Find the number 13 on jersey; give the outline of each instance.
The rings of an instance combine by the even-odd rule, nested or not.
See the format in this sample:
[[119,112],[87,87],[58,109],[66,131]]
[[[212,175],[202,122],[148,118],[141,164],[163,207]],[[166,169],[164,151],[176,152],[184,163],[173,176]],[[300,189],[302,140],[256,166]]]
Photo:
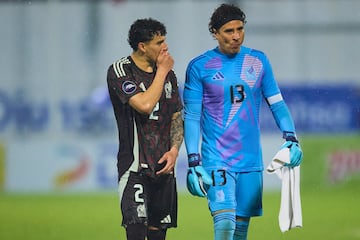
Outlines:
[[245,98],[244,86],[239,84],[238,85],[234,85],[230,86],[230,91],[231,103],[234,104],[241,103]]

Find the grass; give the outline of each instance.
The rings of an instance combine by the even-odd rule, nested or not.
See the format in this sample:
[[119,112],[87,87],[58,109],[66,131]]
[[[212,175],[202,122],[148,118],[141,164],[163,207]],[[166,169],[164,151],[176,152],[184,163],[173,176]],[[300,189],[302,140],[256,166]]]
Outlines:
[[[263,201],[264,207],[264,216],[252,219],[248,235],[250,240],[287,240],[319,239],[334,240],[342,239],[349,240],[360,240],[360,174],[351,175],[341,183],[331,184],[327,181],[327,161],[329,154],[335,151],[358,151],[360,140],[359,134],[352,136],[338,136],[334,137],[324,136],[310,136],[302,138],[302,146],[304,153],[304,159],[301,170],[301,194],[303,214],[303,228],[294,229],[281,234],[278,223],[278,215],[280,203],[280,192],[265,192]],[[70,194],[59,193],[51,194],[13,194],[0,192],[0,240],[62,240],[66,239],[73,240],[125,240],[125,230],[120,226],[121,220],[117,192]],[[186,193],[179,193],[179,205],[178,228],[168,230],[168,240],[213,240],[212,220],[207,208],[207,203],[205,199],[193,197]]]
[[[79,240],[112,239],[125,239],[125,232],[120,225],[121,217],[119,213],[117,193],[103,193],[101,194],[34,194],[30,195],[18,194],[0,194],[0,239],[5,240],[25,239],[30,240],[52,240],[75,239]],[[360,239],[360,207],[359,203],[360,197],[360,191],[353,191],[352,187],[345,186],[331,191],[327,190],[315,192],[302,192],[303,220],[304,228],[294,229],[285,233],[281,233],[278,226],[277,216],[279,208],[280,192],[264,193],[264,216],[252,219],[249,231],[249,239],[321,239],[334,240],[342,239],[351,240]],[[212,221],[207,208],[206,200],[190,196],[186,193],[181,193],[179,197],[179,211],[178,228],[169,230],[167,239],[174,240],[194,239],[199,240],[209,240],[213,239]]]

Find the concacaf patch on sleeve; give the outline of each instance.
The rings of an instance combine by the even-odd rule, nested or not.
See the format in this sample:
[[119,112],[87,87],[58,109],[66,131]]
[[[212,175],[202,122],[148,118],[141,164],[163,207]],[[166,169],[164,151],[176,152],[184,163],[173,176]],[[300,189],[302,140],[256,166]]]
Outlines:
[[136,88],[137,88],[136,84],[131,81],[126,81],[122,84],[122,88],[123,92],[127,93],[125,94],[130,94],[134,92],[135,92]]

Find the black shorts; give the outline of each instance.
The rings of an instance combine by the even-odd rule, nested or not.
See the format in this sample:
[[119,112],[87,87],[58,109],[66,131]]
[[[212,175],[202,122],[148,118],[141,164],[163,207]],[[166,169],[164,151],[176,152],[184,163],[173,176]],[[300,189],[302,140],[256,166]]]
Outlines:
[[128,180],[120,179],[120,185],[123,183],[125,186],[119,186],[119,193],[121,197],[120,202],[122,217],[122,225],[126,227],[125,225],[143,223],[152,226],[164,229],[172,227],[177,227],[177,211],[178,205],[176,179],[173,174],[164,175],[155,179],[140,173],[134,172],[130,172],[130,174],[125,174],[122,176]]

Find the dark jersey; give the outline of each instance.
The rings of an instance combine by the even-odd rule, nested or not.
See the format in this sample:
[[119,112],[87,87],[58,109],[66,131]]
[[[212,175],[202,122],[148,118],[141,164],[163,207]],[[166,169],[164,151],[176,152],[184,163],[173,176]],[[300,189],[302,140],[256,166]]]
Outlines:
[[171,120],[174,113],[182,110],[182,104],[179,95],[176,74],[172,71],[169,72],[164,83],[164,87],[163,92],[158,102],[150,115],[140,114],[130,106],[128,102],[131,97],[149,88],[155,76],[156,70],[152,73],[145,72],[137,67],[130,56],[122,58],[111,65],[108,70],[107,77],[108,88],[117,124],[119,139],[119,149],[117,157],[117,163],[119,178],[128,170],[136,171],[143,170],[150,176],[155,176],[154,171],[157,166],[157,162],[165,152],[169,151],[171,146],[170,137]]

